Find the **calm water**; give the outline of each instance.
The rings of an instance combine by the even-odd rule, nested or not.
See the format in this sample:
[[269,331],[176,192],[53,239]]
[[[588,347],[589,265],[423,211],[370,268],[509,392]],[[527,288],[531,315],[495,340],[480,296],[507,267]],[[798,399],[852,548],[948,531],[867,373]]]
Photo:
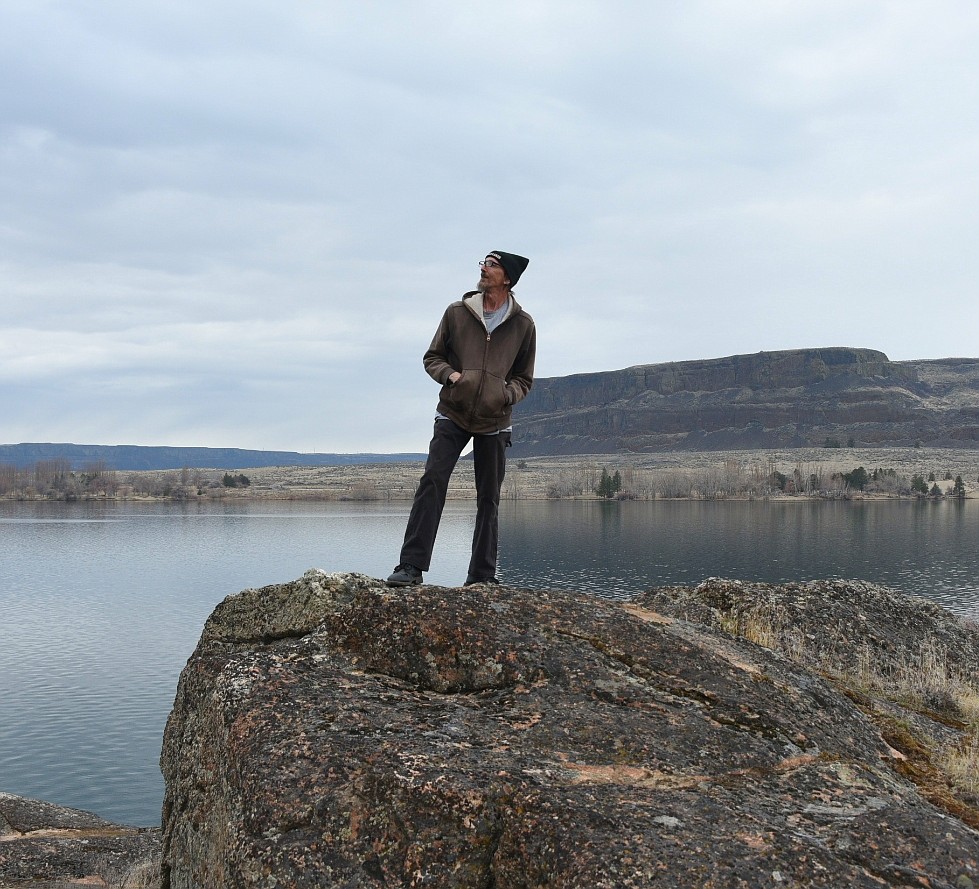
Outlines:
[[[311,567],[386,576],[396,561],[409,505],[296,504],[0,504],[0,612],[3,622],[0,676],[0,790],[87,809],[114,820],[141,825],[158,825],[163,792],[158,762],[162,733],[180,671],[195,645],[206,617],[223,597],[240,589],[293,579]],[[929,597],[957,613],[979,618],[979,501],[841,503],[805,502],[505,503],[501,518],[501,577],[516,585],[578,589],[621,598],[655,585],[697,582],[712,575],[777,582],[838,576],[870,580]],[[429,582],[452,586],[464,580],[473,521],[471,504],[448,506]]]

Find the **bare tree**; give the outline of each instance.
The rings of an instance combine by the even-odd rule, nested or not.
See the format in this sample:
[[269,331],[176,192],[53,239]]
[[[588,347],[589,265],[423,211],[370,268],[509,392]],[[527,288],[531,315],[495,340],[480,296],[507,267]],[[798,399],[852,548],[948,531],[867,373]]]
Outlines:
[[0,464],[0,496],[2,496],[14,493],[19,488],[19,474],[17,468],[12,464]]

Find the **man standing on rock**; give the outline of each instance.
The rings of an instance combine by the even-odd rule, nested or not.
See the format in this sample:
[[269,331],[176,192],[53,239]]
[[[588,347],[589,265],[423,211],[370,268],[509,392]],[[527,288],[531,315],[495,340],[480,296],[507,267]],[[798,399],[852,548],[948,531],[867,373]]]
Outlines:
[[498,509],[505,468],[506,449],[511,443],[511,407],[525,397],[532,386],[536,348],[536,333],[533,319],[518,305],[511,290],[529,263],[528,258],[501,251],[489,252],[481,263],[478,287],[448,306],[423,361],[427,373],[442,386],[426,467],[415,494],[398,566],[387,579],[388,586],[408,586],[421,583],[423,572],[428,570],[451,475],[466,444],[472,439],[477,506],[472,555],[465,584],[497,583]]

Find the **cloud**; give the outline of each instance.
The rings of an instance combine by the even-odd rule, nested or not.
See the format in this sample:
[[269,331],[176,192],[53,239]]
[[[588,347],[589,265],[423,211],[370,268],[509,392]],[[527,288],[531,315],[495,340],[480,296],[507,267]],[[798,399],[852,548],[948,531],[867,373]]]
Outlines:
[[424,450],[437,391],[419,362],[445,305],[475,284],[475,261],[488,249],[512,249],[533,259],[517,293],[539,325],[538,374],[552,375],[784,348],[846,344],[880,348],[895,359],[974,354],[979,120],[978,11],[969,3],[798,2],[637,4],[624,2],[364,3],[68,2],[9,0],[0,11],[0,299],[4,424],[8,440],[60,440],[337,450]]

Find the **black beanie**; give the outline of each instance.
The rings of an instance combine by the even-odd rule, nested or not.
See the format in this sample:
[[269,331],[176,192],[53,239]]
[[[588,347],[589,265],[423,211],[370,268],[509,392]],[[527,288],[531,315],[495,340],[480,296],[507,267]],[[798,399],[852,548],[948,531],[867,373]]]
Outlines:
[[491,251],[487,255],[496,259],[503,268],[509,281],[511,287],[515,286],[519,278],[529,263],[529,259],[518,255],[501,251]]

